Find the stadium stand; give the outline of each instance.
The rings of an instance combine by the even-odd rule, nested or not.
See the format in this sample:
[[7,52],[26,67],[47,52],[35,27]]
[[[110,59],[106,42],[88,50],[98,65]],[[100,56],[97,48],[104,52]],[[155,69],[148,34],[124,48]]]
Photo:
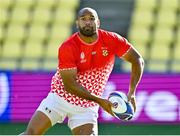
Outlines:
[[63,42],[71,33],[71,27],[76,15],[76,10],[79,4],[79,0],[24,0],[0,0],[0,6],[2,13],[2,17],[0,20],[0,26],[1,30],[0,39],[1,43],[0,50],[0,69],[3,70],[55,70],[57,66],[57,53],[59,44]]
[[[175,53],[180,48],[180,44],[177,42],[175,42],[177,37],[177,33],[179,33],[178,23],[179,17],[180,0],[171,0],[173,1],[165,0],[150,0],[146,1],[142,0],[136,0],[136,2],[134,12],[128,37],[131,43],[133,43],[137,50],[142,54],[145,59],[146,63],[145,71],[152,72],[180,72],[180,68],[178,68],[178,67],[180,63],[180,57],[178,52],[178,56],[174,57],[173,56],[174,53],[172,48],[174,48]],[[124,64],[124,69],[128,69],[129,71],[130,67],[126,64]]]
[[[95,0],[97,1],[77,0],[1,0],[0,3],[1,14],[0,21],[0,70],[55,70],[57,65],[57,51],[58,47],[71,33],[75,31],[74,21],[76,16],[76,11],[79,6],[81,8],[87,6],[97,9],[101,21],[102,28],[119,33],[127,38],[144,57],[146,63],[145,72],[180,72],[180,27],[179,23],[180,7],[180,0],[110,0]],[[121,66],[123,71],[128,72],[131,70],[130,66],[122,61],[118,61],[115,65],[115,69]]]
[[175,44],[174,49],[173,55],[175,56],[173,56],[172,67],[172,71],[180,71],[180,61],[179,63],[180,57],[180,27],[179,25],[177,32],[176,38],[178,38],[173,42],[176,42],[176,46]]

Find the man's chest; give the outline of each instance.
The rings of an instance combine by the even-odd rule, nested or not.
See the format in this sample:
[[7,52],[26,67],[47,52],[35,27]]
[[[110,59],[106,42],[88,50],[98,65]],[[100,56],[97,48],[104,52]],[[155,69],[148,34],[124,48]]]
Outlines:
[[94,46],[80,46],[79,50],[76,55],[77,57],[77,66],[80,71],[88,70],[89,69],[102,67],[109,63],[114,61],[114,55],[112,49],[109,47],[107,46],[98,45]]

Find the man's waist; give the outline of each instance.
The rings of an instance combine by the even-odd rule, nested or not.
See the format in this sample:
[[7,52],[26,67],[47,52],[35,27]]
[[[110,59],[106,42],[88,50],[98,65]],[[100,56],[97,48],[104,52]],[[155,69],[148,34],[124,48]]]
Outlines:
[[97,106],[98,104],[92,101],[91,101],[84,99],[81,98],[77,96],[75,96],[66,92],[66,93],[59,92],[55,90],[51,90],[51,93],[55,93],[60,97],[62,98],[69,103],[70,103],[74,105],[86,108],[87,107]]

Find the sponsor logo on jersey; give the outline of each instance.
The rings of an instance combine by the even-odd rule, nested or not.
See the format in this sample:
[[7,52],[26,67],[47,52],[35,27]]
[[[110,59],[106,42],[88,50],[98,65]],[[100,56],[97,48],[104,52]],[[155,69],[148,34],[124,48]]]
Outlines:
[[84,52],[81,52],[80,57],[82,59],[86,58],[85,57],[85,56]]
[[81,52],[80,57],[80,63],[85,63],[86,61],[84,52]]

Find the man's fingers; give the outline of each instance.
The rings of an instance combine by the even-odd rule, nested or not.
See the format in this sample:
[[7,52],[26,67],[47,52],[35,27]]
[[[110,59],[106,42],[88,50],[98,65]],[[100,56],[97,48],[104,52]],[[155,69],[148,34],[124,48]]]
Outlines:
[[110,108],[109,112],[113,117],[114,115],[111,109]]
[[136,104],[135,99],[131,99],[131,102],[134,108],[134,113],[136,110]]
[[108,111],[113,117],[114,115],[112,111],[113,103],[109,102],[109,107]]

